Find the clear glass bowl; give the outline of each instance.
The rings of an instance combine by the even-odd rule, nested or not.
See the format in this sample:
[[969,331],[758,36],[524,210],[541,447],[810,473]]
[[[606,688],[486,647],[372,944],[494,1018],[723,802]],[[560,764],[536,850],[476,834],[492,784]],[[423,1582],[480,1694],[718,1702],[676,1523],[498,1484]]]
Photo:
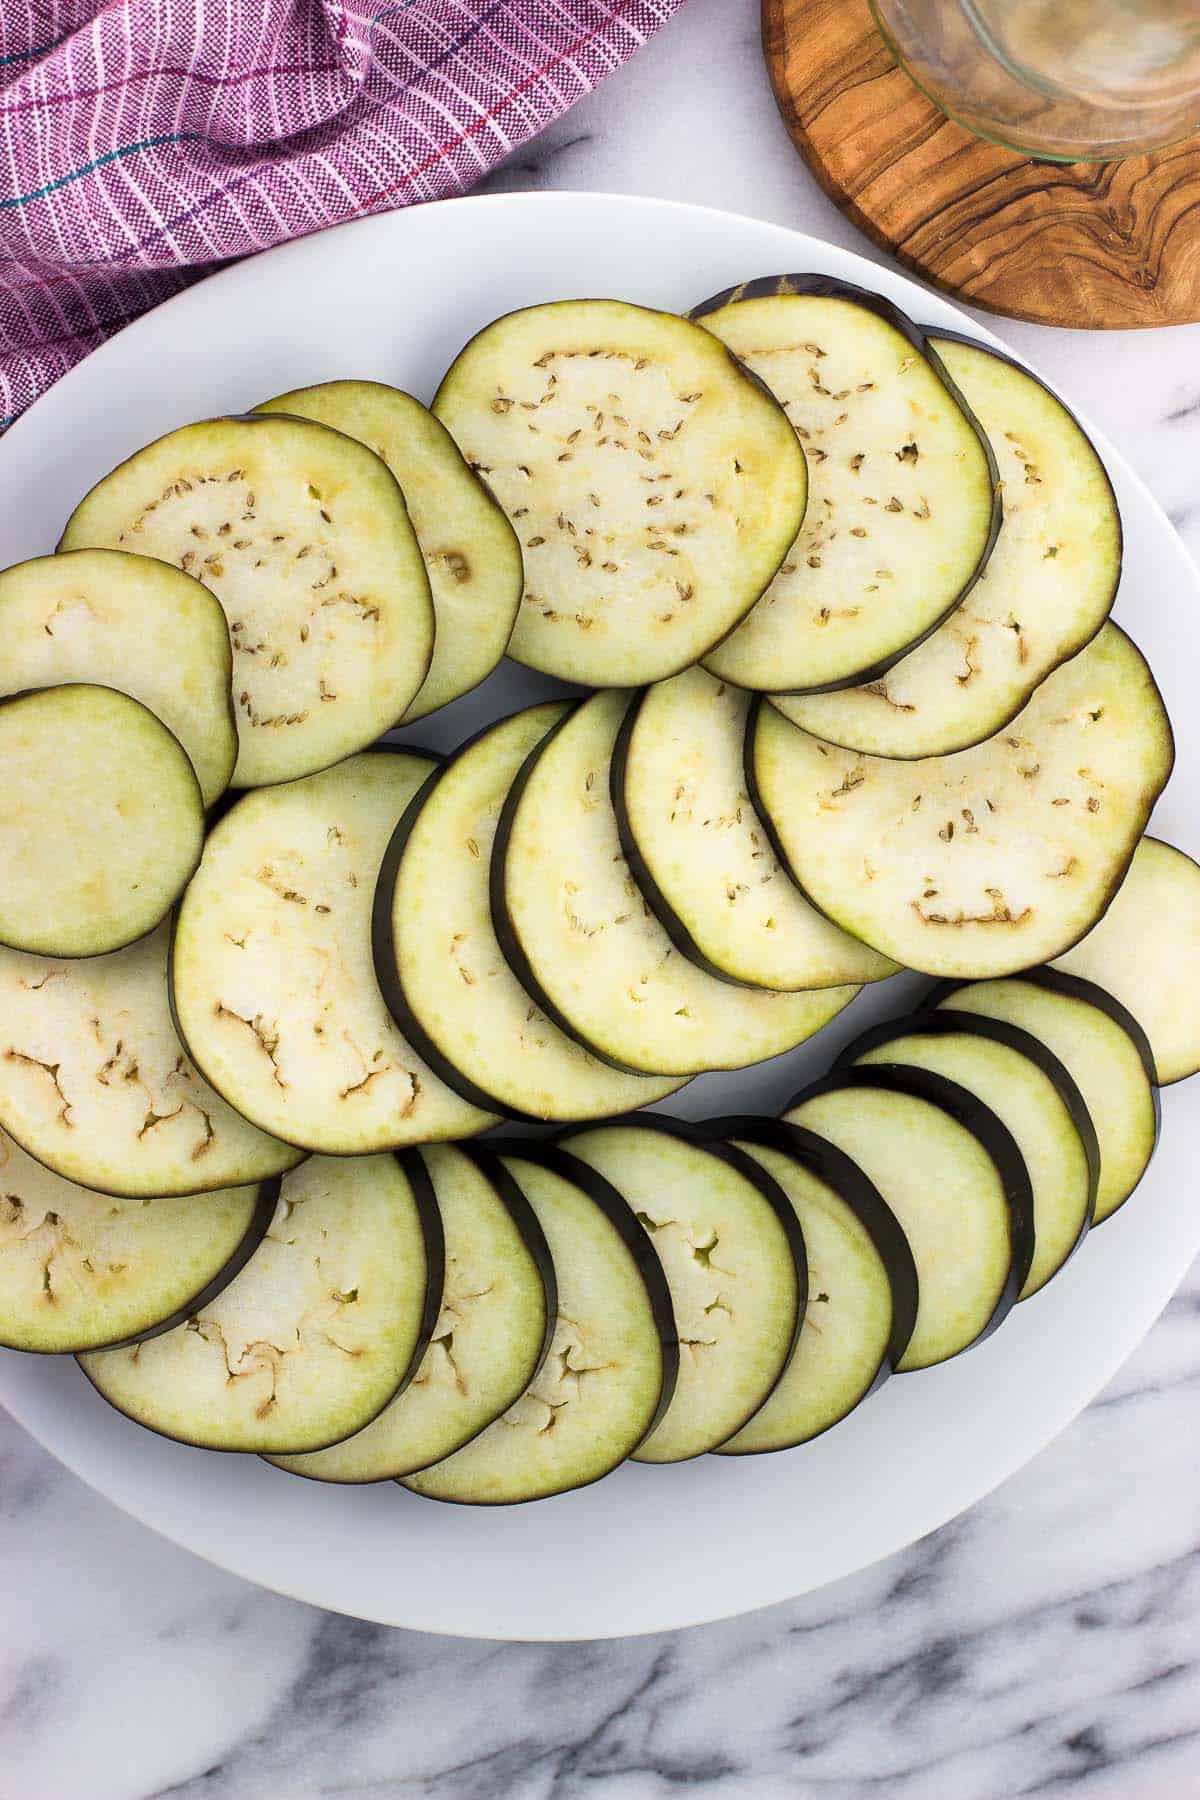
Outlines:
[[1040,159],[1065,162],[1107,160],[1166,146],[1200,129],[1200,0],[869,0],[878,25],[901,65],[941,110],[975,134]]

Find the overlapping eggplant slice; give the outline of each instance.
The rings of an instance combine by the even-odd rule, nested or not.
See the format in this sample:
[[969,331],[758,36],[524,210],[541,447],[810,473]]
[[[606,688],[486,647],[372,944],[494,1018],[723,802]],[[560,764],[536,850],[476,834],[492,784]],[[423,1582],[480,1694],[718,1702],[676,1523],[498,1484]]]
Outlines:
[[1200,1071],[1200,868],[1192,858],[1166,842],[1147,836],[1139,844],[1126,875],[1105,915],[1079,943],[1054,961],[1055,969],[1091,980],[1121,1002],[1146,1032],[1153,1056],[1154,1078],[1159,1085],[1169,1085]]
[[1001,353],[952,334],[934,333],[932,346],[989,436],[1003,488],[1003,525],[990,558],[966,598],[932,634],[875,681],[835,693],[774,698],[784,715],[822,739],[877,755],[913,758],[944,755],[981,741],[1011,721],[1047,675],[1094,636],[1111,610],[1121,572],[1122,532],[1116,500],[1100,457],[1071,413],[1034,375]]
[[432,664],[418,692],[405,711],[404,722],[409,724],[470,691],[491,672],[503,655],[512,631],[523,587],[522,553],[515,532],[483,481],[468,466],[445,426],[410,394],[373,381],[339,380],[291,391],[258,406],[256,412],[281,413],[315,420],[366,444],[383,459],[400,484],[428,571],[436,622]]
[[346,760],[330,770],[241,797],[212,831],[176,919],[171,962],[171,991],[175,1018],[190,1055],[211,1085],[260,1129],[308,1150],[347,1155],[470,1136],[497,1122],[494,1113],[476,1108],[446,1086],[401,1035],[382,998],[373,968],[370,940],[371,911],[380,865],[398,818],[437,764],[427,755],[384,747]]
[[542,1226],[553,1260],[558,1288],[551,1348],[525,1392],[499,1419],[457,1453],[405,1479],[404,1486],[428,1498],[467,1504],[510,1504],[544,1497],[595,1482],[616,1467],[650,1435],[669,1405],[675,1384],[679,1354],[669,1290],[649,1239],[622,1196],[590,1167],[554,1148],[517,1145],[502,1164],[521,1189]]
[[610,766],[629,695],[619,689],[592,695],[537,743],[511,790],[497,835],[493,861],[493,910],[502,946],[525,986],[536,995],[544,1011],[598,1055],[623,1068],[684,1077],[708,1069],[741,1067],[793,1048],[811,1036],[855,997],[856,985],[788,993],[741,987],[717,980],[678,952],[641,894],[622,852],[610,788]]
[[747,763],[756,802],[772,826],[790,867],[811,900],[844,928],[910,968],[952,978],[1009,974],[1058,955],[1085,934],[1105,910],[1122,878],[1173,761],[1173,737],[1160,694],[1140,650],[1110,622],[1082,652],[1047,678],[1019,716],[995,738],[950,756],[911,762],[873,757],[824,744],[763,704],[752,721]]
[[609,1068],[558,1027],[522,985],[505,958],[494,928],[489,883],[493,844],[506,795],[529,753],[570,709],[564,702],[545,702],[489,726],[432,776],[404,813],[385,855],[376,892],[373,925],[375,967],[383,994],[403,1033],[445,1082],[472,1104],[518,1117],[566,1122],[612,1116],[661,1099],[682,1084],[677,1078],[652,1078]]
[[94,684],[118,689],[143,703],[178,739],[193,764],[206,808],[228,787],[237,753],[231,690],[231,653],[228,626],[218,601],[202,583],[154,558],[119,551],[91,550],[49,556],[18,564],[0,573],[0,694],[72,683]]
[[955,1356],[995,1330],[1014,1304],[1028,1277],[1034,1250],[1033,1194],[1017,1144],[995,1113],[959,1084],[923,1069],[892,1066],[841,1070],[801,1091],[783,1114],[787,1122],[807,1128],[844,1151],[873,1181],[907,1237],[917,1270],[919,1294],[916,1322],[898,1368],[904,1371],[927,1367]]
[[364,747],[402,718],[426,678],[433,650],[434,618],[426,567],[398,485],[385,463],[364,445],[322,424],[288,417],[258,415],[209,420],[180,428],[134,454],[87,493],[67,522],[59,549],[98,547],[138,551],[191,572],[215,593],[226,613],[233,647],[233,691],[239,746],[233,781],[239,788],[283,781],[312,772]]
[[612,300],[585,300],[536,306],[504,316],[474,337],[452,364],[435,397],[434,410],[498,498],[518,532],[525,564],[525,588],[509,652],[517,661],[568,680],[596,686],[657,680],[692,664],[738,623],[771,581],[803,519],[808,480],[803,456],[779,404],[709,334],[679,317]]
[[1000,524],[999,486],[990,445],[926,334],[890,303],[855,286],[819,276],[787,275],[748,282],[705,301],[691,313],[776,394],[803,445],[811,476],[805,520],[773,582],[744,623],[704,659],[712,674],[748,688],[772,692],[825,691],[876,679],[959,605],[987,562]]
[[53,1173],[25,1153],[9,1135],[0,1130],[0,1345],[24,1351],[71,1353],[132,1342],[169,1329],[212,1298],[233,1279],[258,1246],[275,1211],[278,1181],[181,1198],[121,1199],[88,1190]]
[[899,1366],[916,1323],[919,1279],[907,1237],[874,1184],[836,1145],[799,1126],[761,1117],[736,1116],[707,1122],[706,1129],[734,1144],[770,1174],[791,1203],[803,1235],[807,1268],[807,1309],[796,1347],[776,1387],[752,1418],[719,1448],[720,1454],[751,1455],[789,1448],[818,1436],[848,1415]]
[[418,1365],[436,1321],[442,1288],[443,1255],[440,1219],[424,1165],[412,1152],[359,1158],[314,1158],[284,1178],[274,1217],[258,1249],[231,1283],[172,1330],[133,1347],[85,1353],[79,1360],[90,1381],[115,1408],[154,1432],[202,1448],[270,1454],[316,1451],[361,1429],[391,1401]]
[[622,849],[636,883],[677,950],[717,979],[788,991],[879,980],[895,971],[894,964],[841,931],[806,900],[782,865],[747,790],[743,753],[750,695],[695,667],[634,697],[622,723],[613,758],[611,792]]
[[177,739],[143,703],[111,688],[86,684],[65,684],[0,698],[0,946],[53,957],[91,957],[120,949],[152,931],[175,902],[199,861],[204,833],[203,797],[191,762]]
[[1026,1299],[1059,1272],[1083,1240],[1094,1214],[1100,1178],[1101,1159],[1096,1129],[1078,1087],[1060,1059],[1029,1032],[995,1018],[930,1009],[871,1027],[843,1051],[836,1066],[842,1068],[900,1065],[927,1069],[960,1084],[991,1109],[1012,1134],[1027,1168],[1033,1192],[1035,1254],[1019,1298]]
[[634,1452],[635,1460],[654,1463],[678,1462],[719,1447],[757,1413],[787,1367],[804,1320],[808,1288],[805,1242],[793,1207],[771,1171],[736,1148],[670,1119],[650,1117],[572,1133],[561,1140],[565,1149],[597,1171],[616,1188],[648,1233],[667,1279],[680,1348],[679,1372],[672,1399],[657,1425]]
[[554,1265],[535,1211],[497,1157],[439,1144],[419,1152],[431,1180],[443,1228],[445,1274],[439,1315],[421,1362],[403,1392],[362,1430],[338,1444],[312,1454],[269,1459],[290,1473],[324,1481],[358,1483],[401,1478],[459,1451],[519,1399],[538,1372],[549,1349],[557,1313]]
[[1031,1033],[1062,1062],[1077,1086],[1096,1131],[1100,1158],[1100,1170],[1093,1222],[1098,1225],[1124,1205],[1148,1166],[1158,1139],[1159,1115],[1151,1047],[1140,1025],[1114,996],[1087,980],[1052,969],[1035,969],[1010,979],[941,984],[930,994],[928,1004],[969,1017],[980,1014],[1007,1022]]
[[260,1131],[235,1111],[204,1081],[186,1055],[169,1012],[167,974],[169,927],[165,924],[129,948],[104,957],[58,961],[0,950],[0,1123],[30,1155],[69,1180],[106,1193],[149,1198],[252,1184],[296,1166],[304,1153]]

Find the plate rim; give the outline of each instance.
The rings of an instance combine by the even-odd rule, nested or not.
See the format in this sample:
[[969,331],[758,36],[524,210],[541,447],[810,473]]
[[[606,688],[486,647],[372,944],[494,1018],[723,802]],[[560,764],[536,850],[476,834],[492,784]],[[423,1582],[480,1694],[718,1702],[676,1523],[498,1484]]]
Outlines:
[[[217,268],[130,322],[56,381],[4,433],[0,459],[21,455],[27,422],[87,365],[102,364],[113,348],[169,308],[205,307],[214,283],[233,288],[241,281],[255,281],[265,260],[278,270],[313,253],[313,240],[332,245],[348,234],[403,231],[411,217],[450,209],[553,214],[556,210],[682,214],[703,221],[707,231],[751,224],[788,237],[798,257],[847,264],[864,285],[879,284],[924,324],[947,318],[980,342],[998,348],[1033,373],[1074,412],[1106,462],[1157,516],[1163,544],[1170,543],[1181,568],[1190,572],[1191,599],[1200,598],[1200,575],[1164,510],[1136,468],[1037,365],[960,306],[901,270],[787,224],[728,209],[638,194],[552,189],[506,193],[468,194],[356,218]],[[920,1542],[1015,1475],[1077,1419],[1152,1328],[1188,1270],[1185,1262],[1133,1342],[1100,1343],[1085,1379],[1072,1387],[1067,1412],[1014,1464],[997,1475],[990,1469],[937,1509],[915,1533],[904,1527],[884,1546],[838,1566],[825,1579],[740,1603],[699,1604],[670,1619],[650,1618],[624,1624],[544,1629],[534,1636],[499,1623],[466,1625],[425,1616],[400,1620],[391,1613],[314,1597],[303,1586],[255,1571],[252,1556],[214,1550],[197,1541],[191,1522],[164,1524],[145,1508],[113,1493],[103,1468],[79,1467],[77,1446],[57,1447],[11,1395],[0,1358],[0,1404],[37,1443],[101,1497],[144,1526],[215,1567],[290,1599],[382,1623],[447,1636],[475,1637],[485,1641],[543,1642],[637,1636],[711,1623],[816,1591]],[[1191,1252],[1200,1246],[1200,1219]]]

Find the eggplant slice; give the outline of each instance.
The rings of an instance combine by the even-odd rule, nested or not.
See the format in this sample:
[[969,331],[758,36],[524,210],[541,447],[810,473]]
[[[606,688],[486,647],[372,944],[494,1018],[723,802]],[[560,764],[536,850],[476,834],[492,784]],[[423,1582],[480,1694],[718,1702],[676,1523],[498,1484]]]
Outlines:
[[468,467],[448,431],[421,403],[407,393],[373,381],[338,380],[288,392],[254,409],[259,413],[282,413],[317,421],[362,442],[379,455],[400,483],[430,580],[436,625],[433,659],[425,680],[403,716],[409,724],[466,693],[489,675],[506,651],[524,586],[520,544],[502,510],[480,478]]
[[918,1279],[912,1252],[896,1218],[861,1169],[831,1143],[798,1126],[765,1118],[735,1117],[708,1122],[707,1129],[728,1139],[772,1176],[795,1210],[807,1252],[808,1306],[797,1346],[777,1386],[756,1414],[718,1449],[720,1454],[743,1455],[771,1452],[809,1441],[846,1417],[900,1364],[915,1325],[918,1302]]
[[78,683],[103,685],[130,694],[156,715],[183,746],[195,770],[206,808],[229,786],[238,746],[231,697],[231,652],[228,626],[218,601],[201,582],[155,559],[119,551],[89,550],[34,559],[0,572],[0,694]]
[[155,1433],[202,1448],[271,1454],[317,1450],[359,1431],[391,1401],[421,1359],[436,1317],[442,1282],[442,1238],[437,1209],[425,1169],[412,1153],[349,1159],[314,1158],[285,1178],[273,1220],[257,1250],[233,1282],[174,1329],[141,1344],[81,1355],[79,1363],[95,1387],[116,1409]]
[[365,1428],[337,1445],[307,1455],[274,1457],[268,1459],[291,1474],[337,1483],[359,1483],[401,1478],[451,1455],[476,1437],[524,1393],[547,1355],[556,1314],[554,1270],[546,1240],[532,1207],[496,1157],[441,1144],[418,1152],[433,1183],[444,1234],[445,1272],[440,1314],[420,1364],[402,1393]]
[[1053,963],[1055,968],[1093,981],[1125,1005],[1147,1034],[1154,1059],[1154,1078],[1159,1085],[1169,1085],[1200,1071],[1200,868],[1186,853],[1154,837],[1142,838],[1124,880],[1106,914],[1080,942]]
[[623,855],[610,790],[610,765],[630,695],[614,689],[590,697],[535,746],[511,791],[496,839],[493,861],[493,910],[502,946],[523,982],[550,1016],[600,1056],[620,1067],[683,1077],[711,1069],[742,1067],[798,1046],[844,1008],[859,990],[855,985],[792,993],[733,987],[711,976],[679,953],[644,899]]
[[583,300],[537,306],[502,317],[475,337],[458,356],[440,386],[433,407],[474,469],[489,483],[517,529],[525,561],[525,589],[509,652],[517,661],[564,679],[595,686],[660,679],[692,664],[738,623],[772,579],[804,517],[808,481],[803,456],[781,408],[709,334],[675,316],[611,300]]
[[1020,1027],[1041,1041],[1065,1066],[1079,1090],[1096,1131],[1101,1160],[1093,1223],[1101,1223],[1127,1201],[1149,1164],[1157,1141],[1159,1118],[1151,1052],[1139,1025],[1117,1000],[1092,983],[1051,970],[1035,970],[1019,978],[959,984],[943,984],[934,989],[926,1004],[950,1010],[969,1019],[978,1013]]
[[176,920],[171,963],[171,991],[176,1021],[189,1054],[212,1086],[258,1128],[310,1151],[356,1154],[473,1135],[498,1121],[447,1087],[407,1043],[387,1011],[375,977],[370,948],[371,908],[380,865],[398,818],[436,765],[429,756],[383,747],[301,780],[248,794],[233,806],[211,833]]
[[750,696],[696,667],[642,692],[631,703],[618,737],[613,766],[612,795],[622,848],[635,881],[677,950],[712,976],[745,985],[791,991],[879,980],[895,972],[896,965],[847,935],[812,907],[783,868],[746,789],[744,746]]
[[226,1287],[258,1246],[275,1211],[277,1181],[185,1198],[122,1200],[79,1187],[34,1161],[4,1131],[0,1133],[0,1345],[22,1351],[69,1353],[126,1343],[169,1329]]
[[1032,1034],[995,1019],[932,1010],[872,1027],[840,1055],[838,1068],[899,1065],[928,1069],[965,1087],[996,1114],[1012,1134],[1027,1167],[1033,1191],[1035,1249],[1032,1264],[1019,1298],[1024,1300],[1044,1286],[1065,1264],[1086,1235],[1094,1213],[1100,1174],[1100,1151],[1095,1127],[1078,1088],[1062,1062]]
[[921,1069],[890,1068],[841,1070],[798,1094],[783,1117],[829,1140],[858,1164],[881,1193],[908,1239],[918,1275],[919,1295],[916,1325],[897,1369],[905,1371],[932,1366],[966,1350],[1001,1324],[1025,1284],[1033,1253],[1033,1203],[1029,1178],[1014,1140],[998,1118],[960,1085]]
[[1004,518],[997,544],[968,597],[933,634],[873,683],[836,693],[775,699],[784,716],[826,741],[878,755],[910,758],[944,755],[979,742],[1012,720],[1048,673],[1076,653],[1096,634],[1111,610],[1121,571],[1122,533],[1116,499],[1099,456],[1073,416],[1038,379],[1006,356],[975,343],[938,334],[930,342],[989,435],[1003,484]]
[[679,1373],[670,1406],[634,1455],[639,1462],[666,1463],[689,1459],[719,1447],[754,1415],[778,1382],[795,1348],[807,1301],[805,1244],[794,1210],[772,1175],[738,1150],[667,1118],[651,1118],[603,1126],[565,1137],[563,1147],[613,1184],[646,1230],[666,1276],[680,1347]]
[[201,790],[187,753],[162,722],[139,701],[108,687],[71,684],[26,692],[0,701],[0,869],[0,945],[38,955],[84,958],[116,951],[152,931],[172,906],[199,862],[205,828]]
[[0,1124],[35,1158],[69,1180],[108,1194],[151,1198],[252,1184],[297,1165],[304,1153],[258,1130],[232,1109],[199,1075],[183,1051],[168,1005],[169,927],[165,925],[139,943],[107,957],[56,961],[0,950]]
[[596,1059],[557,1027],[523,988],[502,953],[493,925],[488,874],[497,825],[509,788],[530,751],[569,709],[562,702],[545,702],[488,727],[427,781],[402,818],[384,857],[376,893],[373,926],[375,965],[383,995],[402,1032],[446,1083],[474,1105],[522,1118],[565,1122],[611,1116],[667,1097],[681,1082],[618,1072]]
[[595,1482],[624,1460],[653,1429],[670,1401],[678,1365],[678,1352],[667,1284],[645,1233],[620,1195],[590,1168],[559,1151],[523,1146],[502,1160],[537,1215],[552,1254],[557,1282],[557,1308],[550,1351],[525,1393],[496,1422],[458,1453],[405,1479],[404,1486],[428,1498],[467,1504],[510,1504],[544,1497]]
[[774,692],[827,690],[875,678],[934,629],[963,598],[987,561],[1001,520],[997,470],[986,438],[923,332],[888,302],[849,284],[804,275],[765,278],[719,294],[692,313],[777,395],[804,447],[812,484],[804,523],[775,579],[746,621],[704,661],[714,675],[747,688]]
[[1083,652],[1048,677],[1016,720],[988,742],[946,757],[910,762],[872,757],[822,744],[764,704],[752,720],[747,762],[756,802],[776,833],[792,872],[815,904],[855,935],[910,968],[951,978],[1004,975],[1060,954],[1092,927],[1118,889],[1148,816],[1172,769],[1173,745],[1168,717],[1148,666],[1137,647],[1110,622]]
[[227,615],[233,649],[233,688],[239,743],[234,786],[258,786],[309,774],[363,748],[402,718],[427,676],[433,649],[434,619],[426,568],[397,482],[379,456],[347,436],[311,421],[262,415],[215,419],[183,427],[144,448],[99,482],[74,510],[58,547],[136,550],[191,572],[215,593]]

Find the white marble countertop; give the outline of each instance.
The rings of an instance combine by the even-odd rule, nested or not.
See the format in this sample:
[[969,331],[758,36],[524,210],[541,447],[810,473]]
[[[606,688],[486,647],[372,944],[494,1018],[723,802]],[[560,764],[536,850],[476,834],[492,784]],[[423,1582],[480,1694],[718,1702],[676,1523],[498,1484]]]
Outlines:
[[[910,1551],[818,1594],[734,1621],[674,1635],[595,1645],[505,1646],[429,1638],[321,1613],[221,1574],[115,1512],[0,1416],[0,1800],[315,1800],[315,1796],[436,1796],[438,1800],[648,1800],[686,1789],[704,1800],[997,1800],[1070,1791],[1085,1800],[1187,1800],[1200,1791],[1200,1445],[1194,1422],[1200,1376],[1200,1270],[1195,1270],[1143,1347],[1100,1399],[1048,1450],[983,1504]],[[758,48],[757,0],[694,0],[634,62],[489,182],[494,189],[570,187],[675,197],[775,219],[874,255],[820,192],[792,151],[771,99]],[[1200,325],[1153,333],[1071,334],[987,320],[1106,427],[1200,552]]]

